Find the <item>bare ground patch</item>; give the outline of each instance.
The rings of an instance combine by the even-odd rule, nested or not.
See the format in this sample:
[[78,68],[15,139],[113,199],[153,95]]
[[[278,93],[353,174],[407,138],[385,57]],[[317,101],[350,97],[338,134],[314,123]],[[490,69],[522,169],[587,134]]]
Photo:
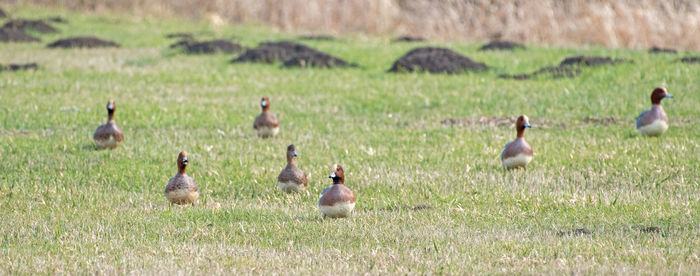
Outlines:
[[24,64],[10,64],[6,65],[0,64],[0,72],[3,71],[11,71],[30,70],[34,70],[38,69],[38,67],[37,63],[28,63]]
[[661,53],[676,54],[677,52],[677,50],[668,48],[665,48],[654,46],[653,47],[649,49],[649,53]]
[[633,63],[632,61],[627,59],[606,57],[592,56],[573,56],[566,58],[561,62],[559,66],[573,66],[577,65],[582,66],[595,66],[612,65],[616,65],[622,63]]
[[589,229],[583,228],[575,228],[573,229],[562,231],[557,232],[557,236],[563,237],[564,236],[574,236],[591,235],[592,233]]
[[22,30],[6,28],[2,27],[4,28],[0,28],[0,41],[5,42],[39,42],[40,39],[27,34]]
[[332,36],[328,35],[301,35],[303,36],[299,36],[298,39],[304,40],[308,40],[327,41],[333,41],[336,39]]
[[480,51],[497,50],[512,50],[521,49],[523,50],[527,48],[523,45],[523,44],[511,41],[492,41],[488,43],[479,48]]
[[404,36],[400,36],[393,39],[392,42],[396,43],[403,42],[421,42],[426,41],[423,37],[404,35]]
[[[182,40],[179,42],[184,48],[185,52],[192,54],[203,54],[226,53],[240,53],[246,49],[242,45],[225,40],[220,40],[199,41],[199,42],[191,40]],[[173,48],[173,45],[170,46]]]
[[52,48],[93,48],[116,47],[121,47],[118,43],[111,41],[101,39],[96,37],[90,36],[84,36],[80,37],[72,37],[58,40],[51,43],[46,46]]
[[468,71],[479,71],[488,69],[486,64],[474,61],[467,57],[446,48],[432,47],[420,47],[412,50],[397,60],[387,72],[419,72],[424,71],[432,73],[444,73],[453,74],[462,73]]
[[690,57],[684,57],[680,59],[680,62],[685,63],[700,63],[700,56],[692,56]]
[[232,63],[245,62],[274,63],[272,62],[282,61],[284,67],[318,67],[325,68],[355,66],[346,61],[323,52],[316,50],[305,45],[287,41],[271,42],[263,43],[254,49],[250,49],[231,61]]
[[32,30],[36,31],[40,33],[54,33],[59,31],[57,29],[41,20],[34,20],[18,19],[14,19],[16,20],[11,20],[5,23],[2,27],[7,28],[21,30]]

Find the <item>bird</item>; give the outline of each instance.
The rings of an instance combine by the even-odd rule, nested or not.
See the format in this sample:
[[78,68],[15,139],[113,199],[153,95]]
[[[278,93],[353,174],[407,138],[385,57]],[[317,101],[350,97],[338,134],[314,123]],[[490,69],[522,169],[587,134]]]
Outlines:
[[306,189],[308,185],[308,181],[305,173],[296,166],[295,161],[297,154],[295,150],[295,146],[292,144],[287,147],[286,157],[287,161],[287,165],[281,172],[278,176],[278,185],[282,191],[289,193],[292,192],[298,192]]
[[522,115],[517,118],[516,123],[517,136],[515,140],[507,143],[504,147],[501,154],[501,158],[504,168],[508,170],[512,169],[521,168],[525,169],[527,164],[533,159],[533,151],[529,144],[524,140],[524,133],[526,128],[530,128],[529,119],[526,115]]
[[340,218],[347,217],[353,210],[355,206],[355,196],[353,192],[344,185],[344,173],[343,169],[339,164],[335,164],[329,177],[333,180],[333,185],[325,189],[319,199],[318,205],[325,218],[327,217],[334,218]]
[[186,167],[189,161],[187,156],[187,152],[183,151],[179,154],[177,161],[178,173],[170,179],[165,189],[165,196],[171,203],[171,205],[176,204],[180,205],[189,204],[193,206],[199,195],[199,190],[194,180],[186,174]]
[[270,101],[267,96],[263,96],[260,103],[262,111],[255,119],[253,127],[257,131],[257,135],[262,138],[266,138],[273,137],[277,135],[279,131],[279,122],[277,118],[274,114],[270,113]]
[[110,99],[108,102],[106,107],[108,112],[108,119],[107,123],[99,126],[94,133],[93,137],[95,145],[99,149],[104,149],[108,148],[113,149],[120,145],[124,138],[123,132],[121,130],[116,124],[114,117],[116,106],[113,99]]
[[644,136],[659,136],[665,132],[668,128],[668,118],[661,104],[661,100],[665,98],[673,98],[664,87],[657,87],[652,91],[651,98],[652,105],[650,110],[643,111],[636,119],[636,127],[640,134]]

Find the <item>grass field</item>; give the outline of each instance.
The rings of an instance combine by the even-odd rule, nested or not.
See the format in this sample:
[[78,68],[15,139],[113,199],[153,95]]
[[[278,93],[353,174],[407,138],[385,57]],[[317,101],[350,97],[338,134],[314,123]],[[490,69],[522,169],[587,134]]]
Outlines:
[[[479,44],[391,44],[387,38],[352,35],[337,41],[316,41],[303,43],[361,65],[351,69],[282,69],[277,65],[229,64],[230,55],[184,55],[168,49],[165,33],[186,31],[221,38],[234,37],[249,48],[262,41],[293,38],[293,34],[279,33],[260,26],[210,27],[204,24],[171,20],[137,20],[115,15],[84,15],[26,7],[15,11],[21,17],[42,18],[62,13],[70,23],[57,25],[62,33],[42,36],[41,44],[0,44],[0,62],[38,62],[38,71],[0,72],[0,274],[106,273],[298,273],[303,274],[366,273],[418,274],[547,273],[700,274],[700,110],[700,66],[676,63],[680,55],[650,55],[643,51],[597,48],[566,49],[537,47],[511,52],[478,52]],[[446,46],[494,68],[486,72],[458,75],[396,74],[384,73],[399,56],[419,45]],[[516,135],[512,125],[447,126],[440,123],[445,118],[513,117],[527,113],[533,126],[525,135],[536,154],[527,171],[503,172],[499,158],[500,149]],[[602,55],[632,59],[636,63],[584,69],[581,77],[570,79],[502,80],[498,74],[528,72],[575,54]],[[323,220],[316,204],[320,192],[332,182],[327,178],[333,163],[344,165],[347,185],[357,196],[357,208],[350,219]],[[198,184],[202,194],[196,207],[169,207],[162,190],[177,170],[175,160],[182,149],[190,152],[188,172]],[[669,130],[660,138],[639,137],[634,128],[634,118],[649,105],[649,93],[662,84],[675,98],[663,102],[671,122]],[[308,193],[285,195],[276,186],[276,176],[284,166],[286,145],[296,144],[299,167],[310,176]],[[116,121],[125,133],[125,143],[116,150],[95,151],[91,133],[106,120],[105,104],[110,97],[117,101]],[[262,95],[268,95],[282,125],[278,138],[259,140],[251,127]],[[124,45],[118,49],[60,50],[45,48],[45,44],[62,37],[88,34],[114,40]],[[560,235],[576,228],[587,228],[591,234]],[[587,117],[612,118],[612,123],[588,122]],[[658,226],[658,232],[642,230]],[[428,209],[412,210],[424,204]]]

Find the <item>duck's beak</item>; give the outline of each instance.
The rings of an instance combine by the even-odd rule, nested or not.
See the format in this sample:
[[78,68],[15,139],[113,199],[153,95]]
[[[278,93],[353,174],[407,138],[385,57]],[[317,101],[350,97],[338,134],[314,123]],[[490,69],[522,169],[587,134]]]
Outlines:
[[525,123],[524,126],[524,127],[529,128],[531,128],[531,125],[529,123]]
[[335,178],[336,176],[335,172],[331,172],[331,175],[330,173],[329,178]]
[[667,95],[666,93],[664,97],[667,98],[673,98],[672,95],[667,93]]
[[262,107],[266,107],[267,106],[267,102],[263,100],[262,102],[261,100],[261,105]]
[[297,154],[294,150],[292,153],[293,158],[294,157],[298,156],[297,155]]
[[188,160],[185,156],[185,158],[183,158],[182,163],[184,165],[188,165]]
[[114,106],[112,104],[108,104],[107,109],[109,110],[113,110],[114,108]]

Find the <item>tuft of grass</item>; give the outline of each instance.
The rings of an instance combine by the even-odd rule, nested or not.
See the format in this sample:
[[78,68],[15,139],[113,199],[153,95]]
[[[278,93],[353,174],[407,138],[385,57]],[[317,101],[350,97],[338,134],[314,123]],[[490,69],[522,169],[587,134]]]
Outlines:
[[[95,272],[104,274],[201,273],[296,273],[488,274],[495,273],[540,274],[657,273],[697,274],[700,270],[700,205],[698,125],[698,66],[677,63],[673,57],[631,50],[599,48],[545,48],[533,46],[524,52],[478,52],[476,44],[438,43],[493,67],[487,72],[458,75],[385,74],[392,62],[414,46],[377,39],[306,42],[312,46],[363,66],[358,69],[282,69],[278,65],[230,64],[228,55],[185,55],[167,51],[166,33],[184,31],[221,36],[236,35],[244,45],[253,46],[264,40],[290,38],[295,35],[248,27],[214,27],[201,23],[183,25],[177,20],[134,19],[112,15],[100,16],[64,13],[68,21],[59,34],[41,35],[44,42],[68,35],[94,35],[115,40],[124,46],[118,49],[48,49],[40,44],[1,44],[2,62],[38,62],[38,71],[0,73],[0,232],[0,274],[46,274]],[[511,125],[444,125],[442,120],[513,117],[527,113],[534,127],[525,134],[536,154],[527,171],[503,172],[498,156],[504,144],[516,136]],[[527,72],[577,54],[610,56],[635,60],[635,64],[583,69],[581,77],[569,79],[502,80],[498,74]],[[350,219],[322,220],[316,204],[320,192],[331,183],[326,177],[333,162],[344,165],[348,185],[357,195],[357,208]],[[190,153],[189,172],[202,192],[196,207],[169,207],[162,190],[176,171],[175,157],[183,149]],[[663,102],[672,125],[661,138],[642,138],[634,131],[634,117],[649,106],[649,93],[664,84],[675,99]],[[290,143],[297,145],[299,167],[309,175],[309,191],[295,195],[282,194],[276,187],[276,176],[285,164],[285,148]],[[104,107],[108,97],[117,102],[116,122],[125,132],[125,143],[117,150],[95,151],[91,134],[106,118]],[[279,138],[260,140],[251,129],[261,95],[269,95],[282,124]],[[12,11],[22,15],[49,15],[51,11],[28,8]],[[592,234],[556,235],[574,229],[587,229]],[[584,118],[614,118],[601,123]],[[641,231],[647,226],[660,231]]]

